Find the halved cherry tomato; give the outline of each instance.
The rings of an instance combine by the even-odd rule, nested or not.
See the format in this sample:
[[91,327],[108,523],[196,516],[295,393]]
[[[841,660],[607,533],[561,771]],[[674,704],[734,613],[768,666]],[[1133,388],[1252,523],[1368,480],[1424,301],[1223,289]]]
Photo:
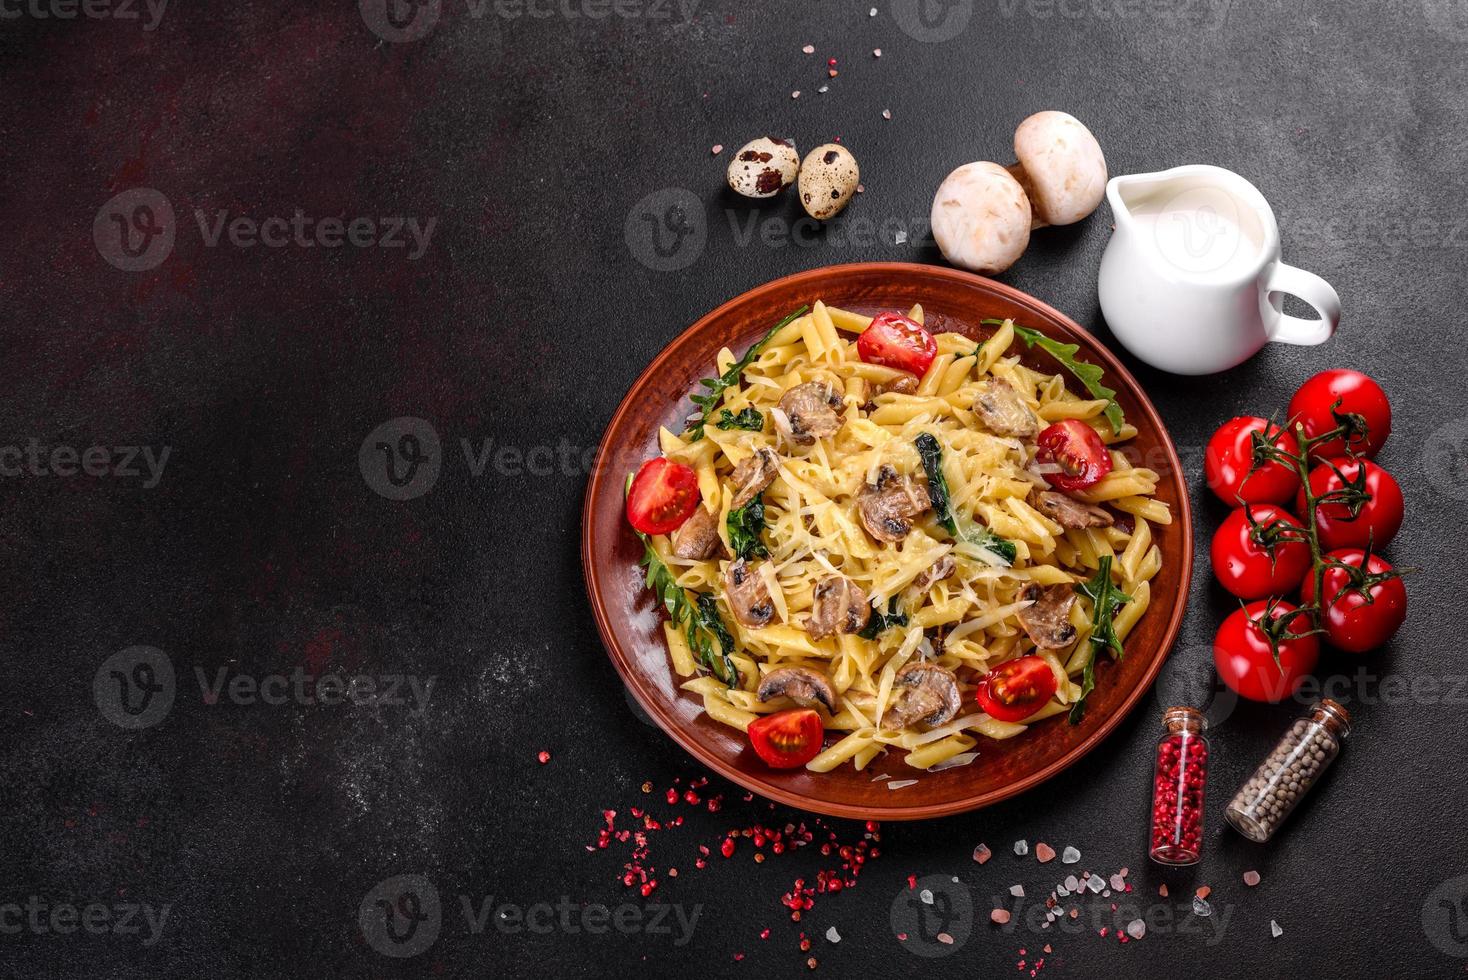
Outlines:
[[1346,455],[1347,441],[1357,455],[1373,457],[1391,433],[1391,410],[1388,398],[1378,383],[1366,375],[1354,370],[1335,369],[1321,372],[1304,383],[1293,396],[1289,406],[1289,417],[1302,425],[1307,437],[1316,437],[1338,427],[1337,413],[1352,424],[1352,431],[1345,436],[1322,443],[1312,450],[1312,456],[1324,459]]
[[999,721],[1018,722],[1028,717],[1044,706],[1055,693],[1058,686],[1057,680],[1048,663],[1042,657],[1030,655],[1006,662],[991,670],[980,681],[977,688],[977,701],[984,712]]
[[[1394,478],[1378,465],[1366,459],[1337,458],[1313,468],[1309,476],[1310,489],[1315,496],[1342,490],[1348,481],[1355,483],[1364,471],[1363,490],[1367,498],[1353,518],[1348,503],[1327,503],[1317,508],[1316,522],[1321,543],[1327,549],[1384,547],[1400,529],[1404,515],[1404,499],[1400,488]],[[1305,502],[1303,487],[1297,498],[1297,509],[1304,512]],[[1332,466],[1340,470],[1339,476]]]
[[1042,463],[1059,465],[1061,472],[1043,474],[1050,485],[1064,491],[1078,491],[1092,486],[1111,471],[1113,464],[1110,455],[1095,429],[1080,420],[1068,419],[1051,424],[1037,436],[1036,459]]
[[1215,576],[1221,585],[1234,595],[1246,600],[1261,599],[1271,595],[1282,595],[1298,587],[1311,565],[1311,551],[1304,537],[1304,527],[1293,514],[1274,504],[1251,504],[1235,510],[1220,525],[1211,542],[1211,558]]
[[689,466],[658,456],[644,463],[634,478],[627,495],[626,514],[633,527],[646,534],[668,534],[681,526],[699,505],[700,494],[696,472]]
[[824,729],[819,713],[813,709],[800,708],[782,711],[762,717],[751,723],[747,730],[751,746],[757,755],[768,765],[774,768],[796,768],[804,765],[822,751]]
[[935,338],[921,324],[903,315],[891,311],[877,314],[857,341],[858,352],[862,362],[881,365],[909,372],[921,378],[938,354]]
[[1262,433],[1277,447],[1291,453],[1298,453],[1298,443],[1292,433],[1262,418],[1245,416],[1232,419],[1222,425],[1209,440],[1205,452],[1205,473],[1208,485],[1219,499],[1231,506],[1247,503],[1286,503],[1301,484],[1298,475],[1291,466],[1276,460],[1270,461],[1252,474],[1254,433]]
[[[1323,612],[1327,643],[1342,651],[1363,653],[1385,644],[1405,621],[1407,609],[1407,595],[1402,579],[1394,573],[1390,564],[1373,553],[1367,562],[1365,550],[1353,548],[1328,552],[1326,560],[1341,563],[1328,565],[1323,574],[1323,593],[1330,603]],[[1309,576],[1301,589],[1302,601],[1307,604],[1313,603],[1316,595],[1314,577]]]
[[1273,629],[1303,634],[1311,628],[1310,618],[1292,603],[1277,601],[1270,613],[1268,601],[1256,601],[1236,610],[1225,619],[1215,636],[1213,652],[1216,670],[1220,679],[1240,695],[1251,700],[1276,703],[1294,694],[1316,666],[1319,656],[1319,645],[1314,635],[1281,638],[1278,642],[1279,660],[1276,664],[1269,640],[1259,623],[1269,623]]

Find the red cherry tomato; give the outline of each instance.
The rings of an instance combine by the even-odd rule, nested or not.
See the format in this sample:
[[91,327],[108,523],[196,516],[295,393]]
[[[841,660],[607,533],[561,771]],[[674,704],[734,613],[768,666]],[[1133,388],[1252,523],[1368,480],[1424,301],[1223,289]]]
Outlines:
[[892,312],[883,312],[874,317],[870,324],[858,338],[857,345],[859,356],[863,362],[887,366],[922,377],[937,355],[937,346],[934,337],[921,325],[906,316]]
[[1017,722],[1029,717],[1046,704],[1058,688],[1057,680],[1048,663],[1041,657],[1032,655],[1019,658],[1002,664],[989,671],[980,681],[977,688],[977,702],[984,712],[1000,721]]
[[1067,492],[1083,490],[1093,485],[1111,471],[1113,464],[1108,451],[1094,428],[1079,420],[1067,419],[1048,426],[1038,436],[1036,458],[1041,463],[1059,465],[1061,472],[1043,474],[1050,485]]
[[[1317,498],[1327,493],[1342,490],[1347,484],[1332,468],[1332,464],[1353,484],[1364,474],[1363,489],[1368,498],[1353,519],[1348,503],[1327,503],[1318,507],[1316,521],[1321,543],[1326,550],[1354,547],[1363,548],[1369,545],[1376,549],[1384,547],[1400,529],[1404,514],[1404,499],[1399,486],[1393,477],[1372,461],[1363,459],[1336,458],[1313,469],[1308,477],[1311,490]],[[1297,509],[1303,513],[1305,506],[1303,487],[1297,498]]]
[[1233,507],[1243,503],[1286,503],[1299,487],[1299,478],[1292,466],[1276,460],[1270,461],[1251,474],[1250,470],[1254,462],[1253,433],[1263,433],[1277,447],[1291,453],[1298,453],[1298,443],[1292,434],[1262,418],[1245,416],[1232,419],[1221,426],[1209,440],[1205,453],[1205,473],[1208,485],[1219,499]]
[[1391,433],[1391,410],[1388,398],[1376,381],[1358,371],[1337,369],[1321,372],[1305,382],[1294,395],[1289,406],[1289,416],[1303,426],[1306,437],[1313,438],[1339,427],[1333,411],[1348,419],[1353,427],[1349,434],[1320,444],[1313,449],[1311,455],[1323,459],[1346,455],[1347,441],[1356,455],[1373,457]]
[[804,765],[822,751],[824,729],[819,713],[813,709],[800,708],[782,711],[761,717],[750,724],[747,731],[752,748],[765,763],[774,768],[796,768]]
[[[1390,575],[1393,566],[1373,553],[1366,562],[1366,553],[1357,547],[1329,552],[1326,557],[1351,566],[1328,565],[1323,576],[1323,594],[1329,601],[1324,618],[1326,642],[1342,651],[1363,653],[1385,644],[1405,621],[1407,609],[1407,597],[1402,578]],[[1303,603],[1309,604],[1315,601],[1315,583],[1313,575],[1306,579],[1301,591]]]
[[1277,665],[1267,637],[1257,620],[1276,623],[1275,629],[1287,628],[1290,632],[1303,633],[1311,628],[1309,617],[1292,604],[1282,601],[1276,602],[1272,614],[1268,613],[1269,602],[1257,600],[1233,612],[1221,625],[1214,640],[1214,663],[1220,679],[1240,695],[1251,700],[1275,703],[1294,694],[1316,665],[1319,655],[1319,645],[1314,635],[1278,640],[1279,661]]
[[646,534],[668,534],[681,526],[699,505],[700,497],[697,474],[691,467],[658,456],[644,463],[634,478],[627,495],[626,510],[628,519],[634,528]]
[[1303,538],[1304,528],[1297,518],[1281,507],[1271,504],[1251,504],[1233,511],[1222,523],[1212,539],[1211,556],[1214,573],[1220,584],[1234,595],[1247,601],[1294,591],[1311,565],[1311,550]]

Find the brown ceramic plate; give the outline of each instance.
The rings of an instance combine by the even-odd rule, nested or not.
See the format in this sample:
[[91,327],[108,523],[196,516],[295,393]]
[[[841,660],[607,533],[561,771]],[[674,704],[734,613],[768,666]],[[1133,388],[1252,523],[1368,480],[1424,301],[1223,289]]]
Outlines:
[[[703,317],[670,344],[636,381],[610,421],[587,489],[582,542],[583,566],[590,600],[605,646],[628,688],[657,724],[701,762],[728,779],[767,798],[822,814],[861,819],[925,819],[973,810],[1013,796],[1062,772],[1096,746],[1141,699],[1160,669],[1180,627],[1191,575],[1192,545],[1188,500],[1175,449],[1155,410],[1127,370],[1085,330],[1051,307],[1006,285],[952,269],[900,263],[866,263],[825,268],[792,275],[745,293]],[[922,303],[930,329],[955,331],[977,338],[988,334],[981,319],[1011,317],[1058,340],[1080,344],[1080,357],[1103,366],[1129,421],[1140,431],[1130,445],[1138,462],[1163,474],[1156,496],[1171,506],[1175,523],[1155,530],[1164,568],[1153,580],[1152,605],[1129,637],[1123,662],[1101,662],[1083,723],[1073,726],[1062,716],[1038,724],[1021,737],[1004,741],[980,740],[980,757],[969,766],[926,774],[907,768],[899,750],[880,758],[861,773],[846,765],[826,774],[768,769],[746,746],[744,735],[703,716],[700,698],[679,691],[660,627],[662,612],[644,586],[638,562],[643,549],[622,515],[625,476],[658,452],[656,434],[661,424],[678,431],[691,408],[687,398],[700,378],[713,374],[717,351],[726,345],[738,355],[794,308],[817,300],[865,314]],[[1023,352],[1024,362],[1052,373],[1061,369],[1046,353]],[[885,771],[895,779],[917,778],[916,784],[892,791],[872,777]]]

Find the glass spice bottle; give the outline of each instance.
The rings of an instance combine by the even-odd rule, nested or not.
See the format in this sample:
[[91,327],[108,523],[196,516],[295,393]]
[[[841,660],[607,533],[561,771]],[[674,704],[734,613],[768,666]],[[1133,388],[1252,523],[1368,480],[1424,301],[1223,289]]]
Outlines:
[[1163,716],[1163,734],[1157,744],[1151,822],[1150,855],[1155,862],[1172,866],[1192,865],[1200,860],[1203,804],[1209,748],[1204,732],[1207,726],[1205,717],[1195,708],[1179,706],[1167,709]]
[[1322,699],[1313,706],[1309,715],[1295,721],[1272,751],[1225,808],[1225,818],[1233,827],[1250,840],[1261,843],[1268,841],[1339,753],[1341,742],[1350,732],[1350,715],[1343,706],[1331,699]]

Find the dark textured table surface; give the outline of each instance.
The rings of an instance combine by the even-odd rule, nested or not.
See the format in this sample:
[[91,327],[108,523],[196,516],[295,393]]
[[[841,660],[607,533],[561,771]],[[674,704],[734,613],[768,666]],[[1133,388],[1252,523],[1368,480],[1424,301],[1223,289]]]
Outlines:
[[[789,975],[801,971],[874,977],[928,969],[983,976],[1084,976],[1452,975],[1468,957],[1461,761],[1468,747],[1462,547],[1468,491],[1460,309],[1467,240],[1468,9],[1458,0],[955,0],[820,0],[752,8],[720,0],[514,0],[384,8],[384,2],[251,5],[0,0],[0,312],[4,352],[0,641],[0,975],[20,977]],[[1007,158],[1014,124],[1039,108],[1065,108],[1093,127],[1116,174],[1211,161],[1253,179],[1278,211],[1287,259],[1335,283],[1347,310],[1338,338],[1322,348],[1273,348],[1227,375],[1184,381],[1132,364],[1191,464],[1200,559],[1182,640],[1156,691],[1091,757],[1045,786],[983,813],[885,828],[857,884],[791,921],[779,896],[834,861],[808,849],[754,862],[752,841],[700,871],[694,860],[730,828],[801,821],[724,785],[721,813],[662,799],[702,774],[660,731],[638,720],[600,646],[583,592],[577,541],[588,460],[614,406],[645,363],[696,316],[748,288],[796,270],[856,260],[940,261],[925,232],[935,184],[962,161]],[[1210,580],[1205,544],[1223,510],[1198,487],[1199,445],[1230,414],[1281,411],[1296,384],[1329,365],[1369,370],[1394,398],[1396,429],[1380,459],[1404,484],[1410,515],[1389,555],[1413,566],[1410,620],[1387,650],[1325,662],[1359,722],[1340,762],[1274,845],[1259,849],[1223,828],[1218,807],[1300,706],[1239,706],[1216,724],[1206,859],[1194,870],[1163,875],[1143,857],[1150,754],[1162,705],[1208,695],[1208,639],[1231,603]],[[839,136],[861,162],[865,192],[822,233],[800,226],[793,196],[752,208],[721,188],[729,152],[767,130],[810,146]],[[1044,232],[1005,280],[1060,308],[1109,342],[1094,283],[1111,222],[1105,206],[1080,227]],[[1080,848],[1079,870],[1129,870],[1133,893],[1096,902],[1075,928],[1039,930],[1033,911],[1064,871],[1011,855],[1016,838]],[[648,839],[660,886],[647,901],[619,880],[633,842],[590,851],[609,807],[626,828],[634,805],[683,822]],[[403,417],[426,421],[423,468],[399,492],[363,442],[378,426]],[[682,189],[700,200],[681,258],[659,263],[642,219]],[[1138,916],[1151,926],[1142,941],[1119,944],[1110,929]],[[1191,916],[1190,892],[1206,882],[1215,914]],[[937,890],[933,907],[914,905],[909,874]],[[1022,912],[1002,931],[986,921],[996,903]],[[395,933],[375,902],[400,898]],[[842,841],[860,839],[860,825],[829,822]],[[981,868],[969,856],[981,840],[997,853]],[[126,715],[114,673],[133,684]]]

